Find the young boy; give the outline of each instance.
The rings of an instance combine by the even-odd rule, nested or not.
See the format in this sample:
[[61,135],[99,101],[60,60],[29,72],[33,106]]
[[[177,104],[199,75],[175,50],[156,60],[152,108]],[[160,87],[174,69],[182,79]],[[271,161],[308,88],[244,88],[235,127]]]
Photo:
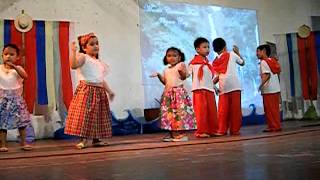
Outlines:
[[196,137],[205,138],[215,134],[217,130],[217,111],[215,99],[215,91],[213,81],[214,74],[213,69],[207,58],[210,51],[209,45],[209,41],[202,37],[198,37],[194,42],[194,47],[197,53],[190,63],[189,66],[189,70],[192,75],[192,81],[193,103],[197,126],[197,130],[195,134]]
[[266,120],[269,127],[263,131],[265,132],[272,132],[281,131],[280,118],[279,104],[280,96],[280,85],[278,75],[281,70],[280,66],[276,59],[272,58],[269,58],[271,51],[269,45],[260,45],[257,49],[256,53],[257,57],[260,61],[261,84],[258,89],[260,90],[263,98],[263,102]]
[[218,116],[218,130],[216,134],[218,136],[226,135],[229,128],[231,135],[240,135],[240,130],[242,117],[241,106],[241,88],[240,81],[237,74],[237,64],[243,66],[245,62],[240,55],[239,50],[235,45],[232,52],[228,52],[226,49],[226,42],[221,38],[216,38],[212,43],[213,49],[218,55],[216,59],[212,63],[215,73],[217,73],[218,79],[214,83],[219,82],[219,89]]

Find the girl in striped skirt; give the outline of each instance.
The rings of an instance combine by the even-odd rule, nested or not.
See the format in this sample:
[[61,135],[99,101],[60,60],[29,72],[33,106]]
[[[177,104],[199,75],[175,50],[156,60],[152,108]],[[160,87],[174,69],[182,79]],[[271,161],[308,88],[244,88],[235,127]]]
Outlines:
[[72,69],[76,69],[78,78],[80,81],[77,87],[73,98],[69,107],[68,113],[66,121],[65,133],[70,135],[79,136],[81,141],[76,146],[79,150],[88,147],[88,139],[92,139],[92,146],[101,146],[108,145],[100,139],[112,137],[111,115],[108,98],[113,101],[114,95],[104,78],[107,72],[107,66],[98,58],[99,48],[98,40],[95,34],[91,33],[79,37],[78,38],[80,50],[77,54],[76,49],[76,43],[73,41],[71,48],[70,65]]

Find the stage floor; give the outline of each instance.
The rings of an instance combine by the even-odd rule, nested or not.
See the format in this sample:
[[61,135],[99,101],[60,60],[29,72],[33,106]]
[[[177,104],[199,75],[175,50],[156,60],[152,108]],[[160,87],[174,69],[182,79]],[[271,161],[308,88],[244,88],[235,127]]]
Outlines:
[[274,133],[263,133],[262,130],[267,126],[263,125],[258,125],[242,127],[240,136],[229,136],[205,138],[198,138],[194,137],[193,132],[188,132],[189,140],[188,142],[162,142],[162,138],[167,134],[165,133],[144,134],[121,136],[117,136],[104,140],[110,145],[105,147],[91,147],[81,150],[75,149],[75,144],[79,141],[75,139],[71,140],[58,140],[50,139],[38,140],[33,143],[34,150],[26,152],[19,149],[19,143],[13,142],[8,143],[9,152],[0,153],[0,160],[11,160],[23,158],[45,157],[54,156],[64,156],[80,154],[100,153],[124,151],[131,151],[147,149],[167,148],[181,146],[188,146],[200,144],[206,144],[225,143],[238,141],[242,141],[275,137],[314,131],[320,131],[320,121],[285,121],[283,124],[283,131]]
[[16,142],[9,143],[10,152],[0,154],[0,180],[28,179],[59,180],[63,179],[80,180],[93,179],[138,180],[142,179],[179,180],[203,180],[225,179],[240,180],[267,180],[271,179],[282,180],[320,179],[320,121],[288,121],[283,123],[284,131],[276,133],[261,133],[265,126],[251,126],[243,127],[240,136],[229,136],[214,138],[198,139],[189,134],[191,141],[182,143],[168,143],[160,142],[165,133],[114,137],[109,140],[110,146],[99,148],[88,148],[80,151],[74,148],[75,141],[57,140],[42,140],[34,142],[35,150],[28,152],[20,151]]

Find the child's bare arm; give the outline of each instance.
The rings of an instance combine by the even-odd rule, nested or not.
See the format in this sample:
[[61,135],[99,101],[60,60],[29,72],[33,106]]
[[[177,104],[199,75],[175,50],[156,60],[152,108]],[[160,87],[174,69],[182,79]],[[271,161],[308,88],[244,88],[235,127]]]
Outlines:
[[106,90],[108,94],[111,101],[113,100],[115,95],[111,89],[110,88],[107,82],[105,81],[103,81],[103,86]]
[[185,80],[188,76],[188,74],[186,66],[184,63],[181,63],[181,65],[178,70],[181,80]]
[[25,79],[29,76],[28,75],[24,69],[23,67],[16,65],[10,62],[6,62],[6,64],[12,67],[13,68],[14,68],[21,78]]
[[153,73],[153,74],[149,76],[151,77],[157,77],[160,81],[161,83],[165,85],[165,79],[161,74],[157,72],[158,73]]
[[76,46],[76,42],[74,42],[76,41],[72,42],[71,48],[70,59],[69,57],[70,66],[72,69],[76,69],[80,67],[84,64],[85,60],[85,58],[83,54],[81,54],[81,55],[76,52],[77,48]]
[[244,66],[245,64],[245,62],[240,53],[239,48],[235,45],[234,44],[233,49],[234,53],[238,55],[240,59],[241,60],[237,60],[237,62],[240,66]]

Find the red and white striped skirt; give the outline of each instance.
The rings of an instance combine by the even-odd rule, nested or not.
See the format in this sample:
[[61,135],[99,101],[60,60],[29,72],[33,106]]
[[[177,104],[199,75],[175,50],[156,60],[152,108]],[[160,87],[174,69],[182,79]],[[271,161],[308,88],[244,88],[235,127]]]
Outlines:
[[65,132],[67,134],[81,137],[86,138],[107,138],[112,136],[111,114],[108,99],[107,93],[105,89],[101,87],[89,85],[82,81],[80,83],[77,87],[76,91],[69,107],[66,121]]

